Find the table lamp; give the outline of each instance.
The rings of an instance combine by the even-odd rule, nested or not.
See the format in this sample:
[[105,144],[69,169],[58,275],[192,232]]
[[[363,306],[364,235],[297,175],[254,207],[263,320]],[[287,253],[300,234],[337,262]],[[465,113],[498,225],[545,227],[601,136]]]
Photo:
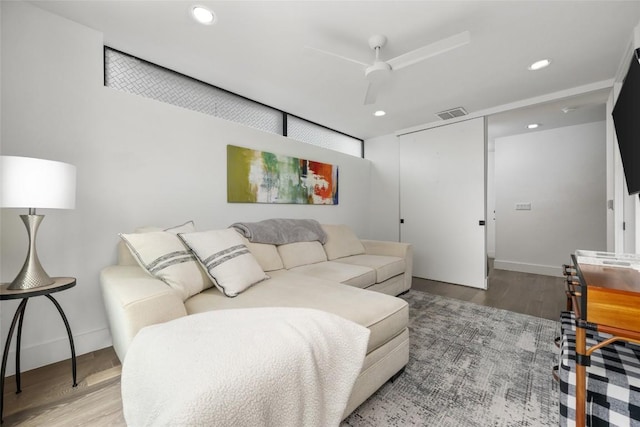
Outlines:
[[28,208],[29,215],[19,215],[27,228],[29,244],[26,260],[21,270],[8,288],[13,290],[30,289],[53,284],[54,280],[45,272],[38,258],[36,247],[36,236],[38,228],[45,215],[36,215],[36,208],[59,209],[75,209],[76,173],[76,167],[69,164],[56,161],[14,156],[0,156],[0,173],[1,179],[0,208]]

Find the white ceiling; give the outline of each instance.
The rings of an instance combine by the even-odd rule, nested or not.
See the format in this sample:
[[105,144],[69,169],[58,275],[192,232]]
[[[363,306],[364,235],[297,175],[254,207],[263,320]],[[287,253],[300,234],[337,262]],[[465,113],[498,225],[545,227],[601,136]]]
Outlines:
[[[631,39],[633,28],[640,23],[640,1],[213,1],[147,1],[45,0],[31,3],[104,33],[106,45],[307,119],[360,138],[382,135],[440,120],[434,113],[462,105],[470,114],[507,104],[613,79]],[[366,83],[363,70],[347,62],[312,54],[304,46],[309,45],[368,62],[374,59],[366,41],[372,34],[385,34],[389,41],[381,53],[384,60],[466,30],[472,34],[470,44],[393,73],[374,105],[363,106]],[[205,5],[217,14],[217,23],[209,26],[197,25],[188,13],[193,4]],[[552,66],[537,72],[528,71],[527,66],[540,58],[551,58]],[[554,105],[555,114],[564,119],[578,116],[595,107],[587,107],[570,114],[559,113]],[[372,114],[377,109],[387,110],[387,116],[375,118]],[[509,116],[493,118],[490,123],[497,126]],[[559,119],[545,118],[547,128]],[[608,91],[597,94],[602,104]],[[525,121],[520,110],[512,117]],[[585,103],[594,103],[590,93]]]
[[[489,147],[492,148],[493,139],[511,135],[543,131],[559,127],[602,121],[606,119],[606,101],[610,92],[608,88],[587,93],[538,104],[529,107],[510,110],[489,116],[488,125],[488,133]],[[527,125],[535,123],[540,126],[533,130],[528,129]],[[563,109],[567,109],[566,113]]]

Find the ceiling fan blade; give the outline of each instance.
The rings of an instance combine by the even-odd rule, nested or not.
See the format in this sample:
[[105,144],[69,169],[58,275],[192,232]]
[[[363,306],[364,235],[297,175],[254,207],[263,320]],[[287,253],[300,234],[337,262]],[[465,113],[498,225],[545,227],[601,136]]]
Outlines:
[[381,79],[368,82],[367,90],[365,96],[364,105],[370,105],[376,102],[378,92],[382,83]]
[[357,64],[363,67],[368,67],[370,64],[363,62],[337,54],[333,52],[327,51],[313,47],[309,46],[304,46],[305,48],[306,49],[337,58],[342,60],[345,61]]
[[447,38],[446,38],[406,53],[386,61],[391,66],[393,70],[398,70],[443,53],[465,45],[470,42],[470,35],[469,30]]

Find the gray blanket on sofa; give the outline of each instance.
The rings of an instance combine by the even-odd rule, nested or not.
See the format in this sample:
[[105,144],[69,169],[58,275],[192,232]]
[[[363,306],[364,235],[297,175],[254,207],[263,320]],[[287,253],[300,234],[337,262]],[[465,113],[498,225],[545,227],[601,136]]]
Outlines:
[[318,241],[323,244],[326,243],[327,236],[318,221],[309,219],[291,219],[277,218],[254,222],[240,222],[232,224],[229,228],[233,228],[250,241],[254,243],[262,243],[279,245],[297,242],[314,241]]

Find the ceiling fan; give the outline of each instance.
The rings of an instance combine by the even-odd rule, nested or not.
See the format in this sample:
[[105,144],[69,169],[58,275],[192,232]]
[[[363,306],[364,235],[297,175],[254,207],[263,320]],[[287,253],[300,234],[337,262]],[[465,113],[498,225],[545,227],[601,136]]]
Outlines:
[[356,64],[364,68],[364,73],[365,77],[368,81],[368,86],[365,97],[364,104],[366,105],[375,103],[379,89],[383,82],[389,78],[392,72],[415,64],[432,57],[465,45],[470,42],[470,33],[466,31],[447,38],[443,39],[385,61],[380,59],[380,53],[387,41],[387,37],[383,35],[374,35],[369,38],[369,45],[371,49],[375,51],[375,58],[373,64],[367,63],[335,53],[309,46],[305,46],[305,48],[346,61]]

